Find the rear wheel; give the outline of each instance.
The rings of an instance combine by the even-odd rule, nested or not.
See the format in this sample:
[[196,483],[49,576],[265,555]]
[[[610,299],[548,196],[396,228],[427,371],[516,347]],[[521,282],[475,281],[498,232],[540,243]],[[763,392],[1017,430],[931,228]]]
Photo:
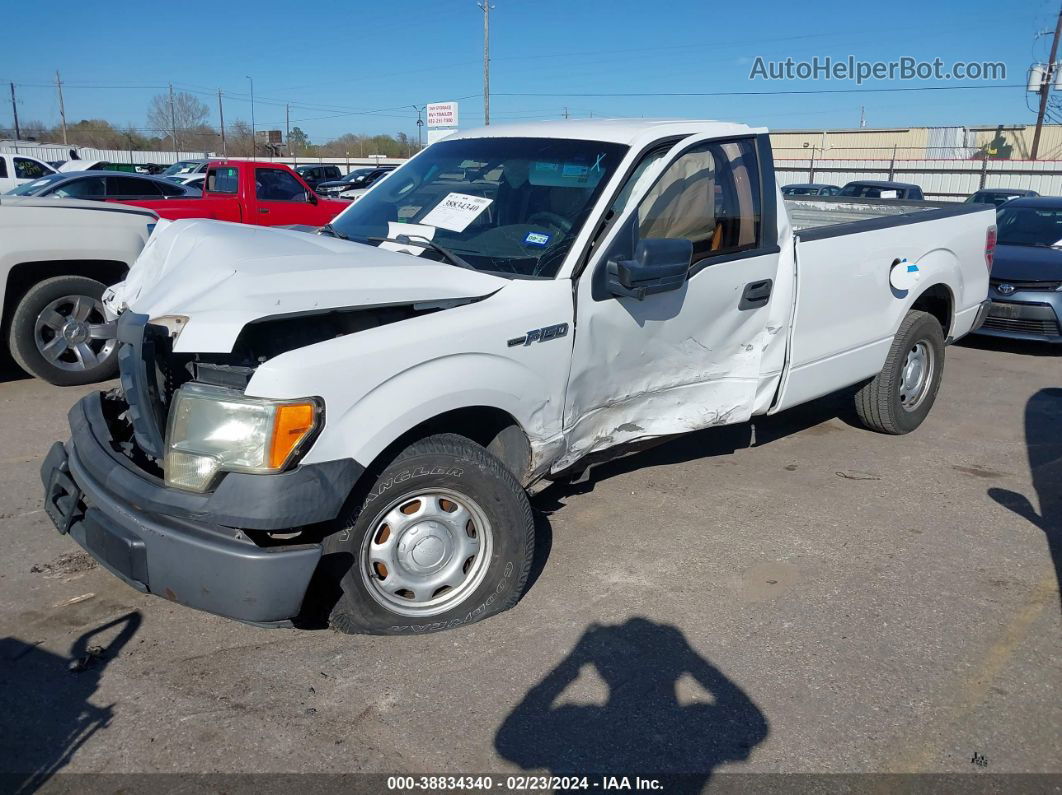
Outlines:
[[443,434],[422,439],[406,449],[379,474],[343,530],[326,538],[321,570],[339,587],[328,621],[334,628],[348,633],[395,634],[438,631],[477,621],[511,607],[519,599],[528,575],[534,553],[534,525],[526,492],[496,456],[462,436]]
[[859,390],[855,399],[857,413],[864,424],[870,429],[889,434],[904,434],[914,430],[922,423],[932,407],[942,379],[944,360],[944,335],[938,319],[925,312],[912,310],[906,316],[900,326],[881,372]]
[[99,282],[82,276],[60,276],[45,280],[31,287],[17,305],[12,318],[9,338],[10,350],[17,363],[30,374],[55,385],[66,386],[89,384],[112,377],[117,368],[117,344],[114,324],[107,322],[101,301],[105,286]]

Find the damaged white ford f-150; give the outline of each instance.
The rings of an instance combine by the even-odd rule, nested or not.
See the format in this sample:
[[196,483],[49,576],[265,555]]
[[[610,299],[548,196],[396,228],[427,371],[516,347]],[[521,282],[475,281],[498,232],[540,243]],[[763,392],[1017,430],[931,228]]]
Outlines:
[[200,220],[161,223],[127,278],[105,301],[118,317],[120,387],[83,398],[70,412],[71,439],[53,446],[42,469],[50,518],[112,572],[139,590],[240,620],[271,625],[322,620],[348,632],[393,633],[441,630],[480,619],[513,606],[526,582],[536,543],[527,489],[642,441],[771,414],[855,384],[857,409],[868,428],[906,434],[924,421],[940,386],[946,344],[973,330],[982,319],[995,240],[994,212],[978,205],[819,198],[783,202],[776,185],[767,131],[719,122],[593,121],[497,127],[453,135],[418,154],[316,234]]

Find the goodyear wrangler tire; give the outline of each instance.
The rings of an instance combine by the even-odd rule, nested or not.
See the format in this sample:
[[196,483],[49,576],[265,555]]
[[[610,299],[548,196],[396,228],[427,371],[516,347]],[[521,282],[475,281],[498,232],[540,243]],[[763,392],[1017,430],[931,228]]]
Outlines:
[[908,433],[919,427],[931,410],[942,380],[945,350],[943,329],[934,316],[922,311],[912,310],[905,317],[900,325],[881,372],[861,388],[855,397],[855,408],[864,426],[881,433],[899,435]]
[[484,448],[459,435],[440,434],[415,442],[381,472],[345,523],[346,527],[324,539],[324,561],[346,561],[337,571],[339,593],[328,619],[332,627],[345,633],[394,634],[433,632],[469,624],[507,609],[517,602],[527,581],[534,553],[534,523],[527,494],[506,467]]

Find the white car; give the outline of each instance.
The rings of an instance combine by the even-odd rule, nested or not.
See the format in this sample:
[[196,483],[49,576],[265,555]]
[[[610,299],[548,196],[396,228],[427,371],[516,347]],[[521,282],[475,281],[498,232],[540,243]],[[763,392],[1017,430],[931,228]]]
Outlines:
[[0,153],[0,193],[6,193],[24,184],[56,172],[56,170],[46,163],[35,158],[24,155]]
[[[54,445],[42,469],[48,510],[55,524],[134,587],[209,612],[271,625],[321,616],[341,631],[389,634],[432,632],[477,621],[514,605],[526,584],[536,544],[527,490],[652,439],[750,420],[857,384],[856,409],[867,427],[891,435],[914,431],[929,414],[941,382],[946,344],[971,332],[984,318],[995,232],[993,209],[977,205],[782,198],[776,184],[767,130],[720,122],[604,120],[499,126],[452,135],[420,152],[316,234],[195,220],[176,221],[156,233],[110,304],[119,314],[123,393],[87,396],[71,410],[71,441]],[[647,528],[665,540],[666,519],[646,515]]]
[[0,196],[0,305],[3,309],[2,324],[8,330],[6,340],[13,358],[27,372],[53,384],[65,386],[92,383],[114,376],[117,363],[117,348],[113,318],[106,317],[101,301],[106,286],[120,281],[140,253],[158,219],[151,210],[125,205],[70,199]]

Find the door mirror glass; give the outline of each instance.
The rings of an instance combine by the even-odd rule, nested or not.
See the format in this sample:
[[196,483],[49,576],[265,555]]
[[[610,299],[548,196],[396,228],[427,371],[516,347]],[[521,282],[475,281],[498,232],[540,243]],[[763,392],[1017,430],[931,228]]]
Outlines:
[[633,260],[608,260],[607,265],[607,283],[609,292],[616,296],[631,297],[642,300],[648,295],[678,289],[685,283],[693,257],[693,244],[690,240],[674,238],[644,238],[638,242]]

